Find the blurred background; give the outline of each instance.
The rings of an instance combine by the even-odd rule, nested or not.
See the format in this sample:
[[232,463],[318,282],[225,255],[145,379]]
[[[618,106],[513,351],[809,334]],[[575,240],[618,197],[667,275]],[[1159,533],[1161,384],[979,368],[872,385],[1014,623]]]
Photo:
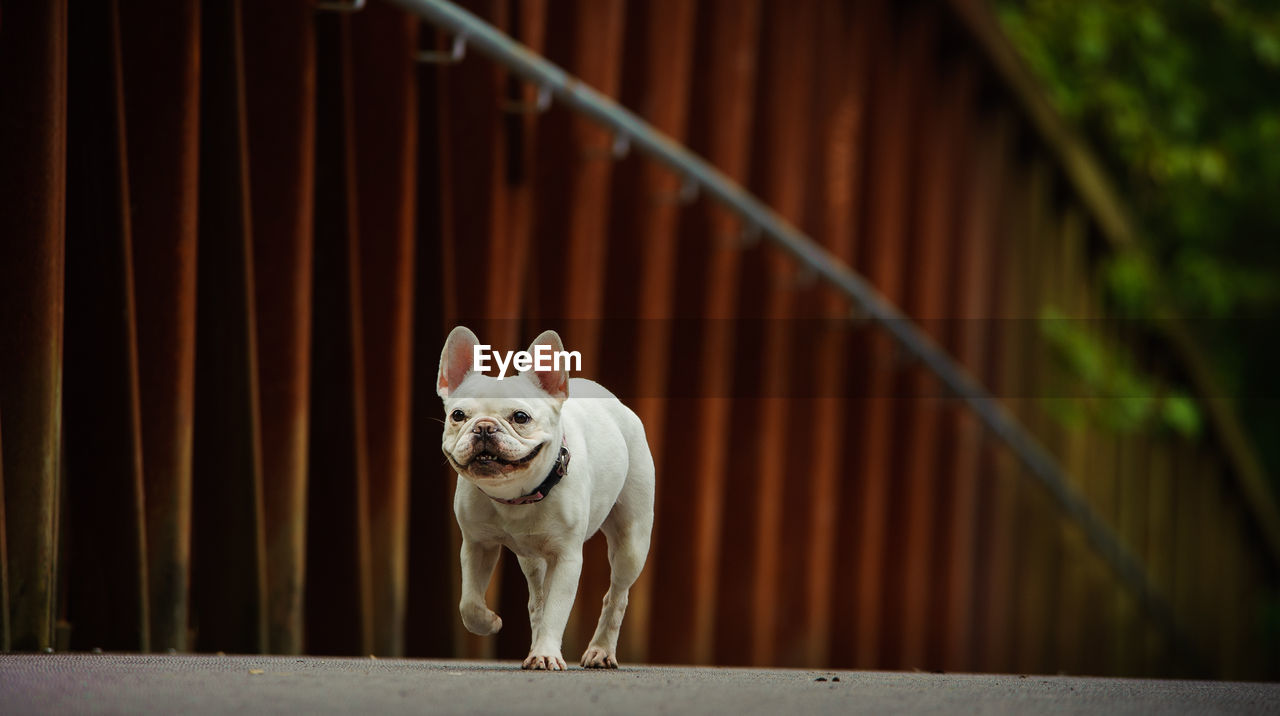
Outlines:
[[[1280,528],[1276,307],[1280,225],[1280,13],[1267,1],[878,0],[476,0],[462,5],[703,156],[860,274],[966,368],[1058,462],[1073,489],[1139,569],[1122,575],[1108,551],[967,408],[834,291],[638,151],[619,157],[612,135],[482,56],[449,57],[455,40],[388,2],[129,0],[80,4],[0,3],[0,648],[523,658],[528,648],[525,581],[506,554],[488,595],[506,627],[484,640],[465,633],[457,616],[458,540],[433,380],[445,334],[462,322],[500,350],[519,349],[548,327],[584,356],[584,374],[609,386],[643,416],[659,471],[655,544],[623,627],[621,661],[1272,679],[1280,675]],[[565,655],[584,649],[609,579],[603,539],[591,540]]]

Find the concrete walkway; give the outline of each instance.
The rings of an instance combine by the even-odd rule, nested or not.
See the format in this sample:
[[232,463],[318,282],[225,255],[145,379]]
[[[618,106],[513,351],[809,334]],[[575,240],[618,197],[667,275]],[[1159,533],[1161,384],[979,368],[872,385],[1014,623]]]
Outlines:
[[78,654],[26,655],[0,654],[0,714],[51,713],[334,713],[697,714],[922,713],[1189,713],[1280,713],[1280,684],[1264,684],[1059,677],[665,667],[625,667],[616,671],[586,671],[575,667],[564,673],[521,672],[517,663],[245,656]]

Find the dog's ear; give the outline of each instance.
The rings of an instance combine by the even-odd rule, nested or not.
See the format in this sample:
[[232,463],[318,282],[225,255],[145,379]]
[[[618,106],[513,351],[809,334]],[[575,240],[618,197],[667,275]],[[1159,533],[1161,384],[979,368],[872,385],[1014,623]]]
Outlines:
[[568,397],[568,365],[562,365],[557,368],[555,364],[555,355],[564,352],[564,346],[558,334],[552,330],[547,330],[538,336],[530,345],[528,349],[529,354],[535,358],[535,369],[537,354],[536,350],[539,345],[549,346],[550,350],[549,360],[552,368],[548,370],[533,370],[523,371],[522,375],[526,376],[537,386],[554,398],[563,401]]
[[446,398],[459,387],[468,375],[472,372],[475,346],[480,343],[477,337],[470,329],[460,325],[451,330],[441,354],[437,382],[437,391],[441,398]]

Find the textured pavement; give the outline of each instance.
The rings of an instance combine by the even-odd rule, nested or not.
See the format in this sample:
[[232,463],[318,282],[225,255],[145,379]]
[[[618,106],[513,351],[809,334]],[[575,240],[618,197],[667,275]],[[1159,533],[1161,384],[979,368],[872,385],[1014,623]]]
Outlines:
[[1140,713],[1147,714],[1280,713],[1280,684],[875,672],[654,667],[625,667],[615,671],[523,672],[516,662],[429,661],[396,659],[235,656],[89,654],[0,655],[0,714],[51,713],[353,713],[678,714],[941,713]]

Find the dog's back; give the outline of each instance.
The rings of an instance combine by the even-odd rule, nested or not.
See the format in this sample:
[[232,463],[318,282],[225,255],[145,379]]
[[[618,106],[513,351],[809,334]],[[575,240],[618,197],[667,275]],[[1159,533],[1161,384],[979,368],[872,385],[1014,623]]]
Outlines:
[[[572,451],[576,448],[581,451],[592,450],[590,462],[596,489],[591,510],[590,533],[594,533],[617,501],[652,506],[654,489],[655,469],[642,422],[634,412],[603,386],[588,379],[574,378],[569,381],[569,396],[562,409],[562,423]],[[608,439],[602,434],[617,430],[617,440]],[[592,440],[585,441],[586,432],[592,433]]]

